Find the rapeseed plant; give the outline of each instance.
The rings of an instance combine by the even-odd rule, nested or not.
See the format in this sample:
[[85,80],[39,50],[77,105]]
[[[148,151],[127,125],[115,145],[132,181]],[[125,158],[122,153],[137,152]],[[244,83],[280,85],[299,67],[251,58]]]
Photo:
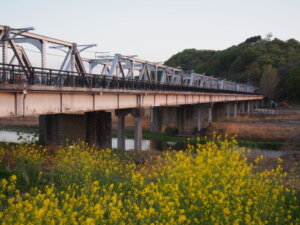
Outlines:
[[[235,140],[216,136],[213,141],[208,141],[202,144],[199,138],[195,144],[188,144],[186,151],[168,151],[153,159],[146,161],[144,165],[135,166],[134,160],[124,159],[109,149],[99,150],[94,146],[90,147],[84,142],[73,143],[72,146],[62,146],[53,156],[49,157],[45,150],[36,150],[31,146],[17,146],[14,150],[12,160],[15,165],[25,163],[18,158],[28,159],[33,166],[37,170],[39,179],[44,179],[41,185],[33,187],[29,191],[16,188],[20,178],[20,173],[14,174],[7,178],[0,180],[0,224],[246,224],[300,224],[299,195],[294,187],[285,183],[285,175],[279,161],[277,168],[271,170],[259,171],[254,170],[255,164],[248,163],[243,150],[239,148]],[[51,170],[43,171],[43,165],[51,159]],[[1,149],[2,164],[6,163],[4,155],[5,149]],[[263,159],[259,157],[256,162]]]

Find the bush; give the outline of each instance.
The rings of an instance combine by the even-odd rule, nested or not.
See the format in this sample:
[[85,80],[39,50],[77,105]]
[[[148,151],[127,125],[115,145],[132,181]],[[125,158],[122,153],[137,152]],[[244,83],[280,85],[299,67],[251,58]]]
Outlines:
[[179,133],[178,128],[169,126],[165,128],[165,134],[172,136],[174,136],[178,134]]

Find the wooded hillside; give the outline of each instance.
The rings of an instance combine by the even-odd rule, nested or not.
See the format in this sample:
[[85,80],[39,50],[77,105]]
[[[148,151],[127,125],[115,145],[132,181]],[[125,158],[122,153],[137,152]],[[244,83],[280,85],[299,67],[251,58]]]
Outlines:
[[265,93],[268,97],[280,100],[300,101],[300,42],[294,39],[283,41],[276,38],[272,40],[270,35],[263,39],[259,36],[251,37],[239,44],[221,51],[207,50],[186,49],[174,55],[164,63],[167,65],[176,67],[180,66],[184,71],[193,70],[198,73],[204,73],[218,77],[226,78],[228,80],[232,80],[245,83],[247,82],[259,87],[261,91]]

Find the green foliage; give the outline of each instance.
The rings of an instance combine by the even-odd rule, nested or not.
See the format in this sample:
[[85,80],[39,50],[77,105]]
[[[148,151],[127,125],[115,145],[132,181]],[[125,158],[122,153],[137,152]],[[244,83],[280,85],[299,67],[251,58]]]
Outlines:
[[169,126],[165,128],[165,134],[173,136],[178,134],[178,132],[179,132],[177,127],[173,127]]
[[[249,38],[244,42],[221,51],[206,50],[186,49],[174,55],[165,62],[166,65],[180,67],[184,70],[194,70],[198,73],[204,73],[240,82],[248,82],[256,86],[261,84],[265,85],[265,81],[261,83],[262,76],[266,73],[266,67],[270,66],[277,71],[278,76],[277,85],[272,84],[274,91],[270,96],[280,99],[288,99],[294,101],[300,100],[295,82],[299,78],[300,74],[296,72],[293,76],[288,73],[300,64],[300,45],[299,41],[292,39],[285,41],[276,38],[272,40],[270,34],[268,37],[264,39],[259,36],[254,36]],[[289,94],[290,91],[292,95]]]
[[300,81],[300,66],[298,66],[289,71],[288,76],[286,80],[286,85],[288,94],[291,99],[300,99],[300,87],[299,89]]
[[277,73],[277,70],[270,65],[268,65],[264,68],[263,73],[260,79],[260,90],[264,93],[270,98],[273,98],[274,96],[275,88],[276,88],[279,81]]
[[258,36],[254,36],[246,39],[245,43],[254,43],[262,40],[261,36],[259,34]]

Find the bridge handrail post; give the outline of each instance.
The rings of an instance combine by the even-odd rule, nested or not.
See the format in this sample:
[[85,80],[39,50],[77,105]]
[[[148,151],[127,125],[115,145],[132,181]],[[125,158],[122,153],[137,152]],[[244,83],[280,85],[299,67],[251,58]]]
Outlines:
[[33,86],[35,83],[35,69],[33,66],[32,71],[32,76],[30,77],[32,77],[30,82]]
[[59,81],[59,86],[62,87],[62,75],[60,75],[59,78],[60,78]]
[[91,85],[94,89],[95,87],[95,82],[96,84],[95,80],[96,78],[94,74],[92,76],[92,84]]
[[69,86],[70,86],[70,83],[72,85],[70,81],[70,72],[68,70],[67,74],[67,78],[66,81],[67,79],[66,85]]
[[6,66],[4,63],[2,69],[3,69],[2,76],[3,83],[7,83],[6,76]]
[[53,85],[52,84],[52,70],[50,68],[50,78],[49,82],[50,80],[49,86]]
[[15,74],[15,67],[16,66],[12,65],[10,73],[12,73],[10,75],[12,78],[12,83],[15,84],[16,83]]

